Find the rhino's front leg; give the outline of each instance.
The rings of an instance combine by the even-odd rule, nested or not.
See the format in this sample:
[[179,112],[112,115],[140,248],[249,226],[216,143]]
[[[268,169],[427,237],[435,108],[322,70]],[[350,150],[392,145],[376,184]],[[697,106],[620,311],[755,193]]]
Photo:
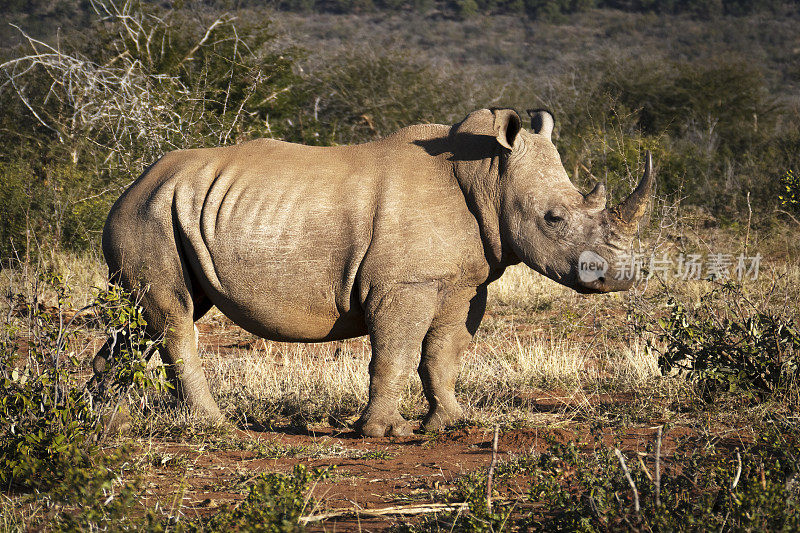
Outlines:
[[376,289],[371,290],[365,306],[372,350],[372,356],[369,367],[370,376],[369,399],[368,405],[355,426],[364,436],[379,437],[388,435],[399,436],[412,434],[412,425],[400,415],[398,408],[401,394],[421,349],[422,342],[430,326],[437,303],[437,289],[435,283],[405,283],[394,285],[384,290]]
[[451,424],[462,418],[463,412],[455,396],[455,385],[460,366],[461,355],[471,341],[483,317],[486,303],[486,286],[481,286],[476,289],[472,288],[451,292],[443,302],[424,341],[419,370],[426,398],[429,403],[429,411],[423,423],[424,430],[436,430]]

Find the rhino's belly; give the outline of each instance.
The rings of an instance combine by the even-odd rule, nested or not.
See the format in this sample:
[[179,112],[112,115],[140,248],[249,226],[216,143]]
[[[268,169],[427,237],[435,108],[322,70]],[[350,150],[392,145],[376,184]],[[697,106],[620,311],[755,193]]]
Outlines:
[[209,259],[195,262],[197,276],[204,291],[214,304],[234,322],[256,335],[273,340],[311,342],[344,339],[363,335],[367,333],[362,308],[354,290],[356,274],[363,252],[358,246],[328,246],[322,241],[312,245],[295,242],[281,246],[274,241],[248,239],[248,246],[231,246],[230,239],[225,246],[209,245]]
[[358,309],[341,314],[334,318],[326,314],[300,310],[284,302],[277,302],[273,299],[268,299],[263,302],[249,302],[237,301],[223,297],[214,303],[222,312],[239,326],[260,337],[272,340],[288,342],[319,342],[346,339],[365,335],[367,331],[363,313]]
[[355,180],[332,187],[332,171],[287,170],[289,163],[277,161],[271,170],[258,166],[221,168],[206,190],[191,182],[177,184],[175,195],[184,251],[203,289],[217,307],[239,325],[257,335],[270,339],[292,341],[321,341],[362,335],[366,332],[360,304],[353,295],[357,272],[369,246],[372,227],[372,189]]

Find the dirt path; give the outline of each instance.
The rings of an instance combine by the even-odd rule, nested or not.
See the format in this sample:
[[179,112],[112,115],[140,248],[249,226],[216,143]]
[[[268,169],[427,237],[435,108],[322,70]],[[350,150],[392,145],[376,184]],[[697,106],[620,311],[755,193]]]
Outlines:
[[[329,478],[315,485],[312,491],[318,506],[307,509],[305,515],[315,515],[335,510],[350,509],[352,514],[309,523],[310,529],[321,531],[384,531],[402,520],[411,522],[416,518],[392,516],[378,517],[360,516],[361,511],[452,501],[457,479],[470,473],[488,469],[491,459],[492,429],[467,426],[434,436],[420,435],[404,438],[364,438],[329,427],[315,427],[300,433],[289,428],[272,431],[236,431],[229,444],[183,444],[149,441],[146,455],[149,459],[147,478],[149,505],[159,504],[163,509],[177,508],[183,486],[182,514],[191,519],[209,516],[224,506],[244,499],[247,488],[259,474],[267,472],[290,472],[297,463],[322,468],[334,467]],[[586,428],[568,429],[513,429],[500,432],[497,457],[501,463],[515,457],[542,452],[552,443],[574,441],[590,450],[593,440]],[[644,452],[656,433],[653,426],[626,429],[622,437],[622,446],[628,453]],[[504,482],[498,498],[521,499],[527,490],[529,480],[522,473]],[[668,454],[676,439],[687,432],[675,430],[664,444],[664,453]],[[608,433],[603,439],[605,445],[612,445],[613,437]]]

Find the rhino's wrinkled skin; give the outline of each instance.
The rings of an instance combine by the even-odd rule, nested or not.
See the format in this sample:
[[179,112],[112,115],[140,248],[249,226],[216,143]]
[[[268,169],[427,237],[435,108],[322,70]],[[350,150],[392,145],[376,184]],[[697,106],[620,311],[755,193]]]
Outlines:
[[[577,266],[580,253],[590,249],[611,264],[626,253],[653,186],[649,160],[642,183],[622,205],[607,210],[602,185],[584,196],[571,184],[550,138],[554,121],[548,112],[531,112],[532,132],[521,128],[518,114],[508,109],[480,109],[453,126],[422,125],[405,128],[381,140],[356,146],[312,147],[262,139],[230,147],[177,151],[164,156],[131,185],[112,208],[104,229],[103,251],[114,280],[139,293],[152,337],[166,333],[162,357],[171,367],[177,390],[194,412],[214,418],[223,418],[211,394],[199,360],[193,323],[214,306],[251,333],[273,340],[311,342],[350,338],[369,333],[371,346],[369,402],[357,425],[364,436],[407,435],[411,428],[398,411],[399,394],[420,355],[419,372],[430,408],[423,427],[437,428],[457,420],[462,412],[454,393],[459,358],[476,331],[484,313],[488,283],[498,278],[508,266],[522,261],[544,275],[581,292],[602,292],[628,289],[631,280],[616,280],[613,271],[586,282],[580,279]],[[102,372],[109,354],[105,347],[95,359],[95,371]]]

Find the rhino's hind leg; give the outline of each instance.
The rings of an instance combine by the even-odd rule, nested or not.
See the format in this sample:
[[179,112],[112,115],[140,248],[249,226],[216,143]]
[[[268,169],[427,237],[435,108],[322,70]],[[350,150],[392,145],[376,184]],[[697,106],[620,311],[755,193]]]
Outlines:
[[111,393],[112,379],[113,377],[109,371],[109,362],[114,360],[116,355],[114,352],[118,352],[118,344],[111,339],[108,339],[96,354],[92,362],[93,374],[86,386],[89,392],[94,396],[95,400],[102,402],[108,399]]
[[168,365],[168,375],[175,386],[175,392],[180,400],[184,401],[193,414],[206,418],[212,421],[220,421],[224,418],[212,395],[199,357],[194,324],[191,319],[177,320],[173,318],[169,321],[169,330],[164,340],[164,345],[161,350],[162,358]]
[[429,411],[422,424],[425,430],[438,430],[461,419],[463,415],[463,411],[455,396],[455,385],[460,366],[461,356],[473,337],[484,313],[486,301],[486,287],[479,287],[476,294],[473,288],[451,294],[443,303],[440,310],[424,340],[419,370],[425,395],[429,405]]
[[224,417],[211,394],[198,352],[198,337],[194,322],[205,314],[210,308],[212,304],[200,287],[185,264],[176,256],[173,260],[165,260],[162,268],[159,272],[159,282],[150,284],[141,294],[141,303],[147,323],[148,334],[154,338],[163,335],[163,344],[159,351],[163,361],[167,366],[167,374],[174,387],[173,393],[184,402],[193,414],[214,421],[223,421]]
[[437,290],[433,283],[399,284],[384,291],[371,290],[365,306],[372,350],[372,356],[369,367],[370,381],[368,405],[356,425],[357,430],[366,436],[375,437],[408,435],[412,433],[412,425],[399,414],[400,397],[415,362],[420,353],[422,342],[430,325],[437,302]]
[[[182,256],[180,247],[175,244],[177,237],[171,228],[162,228],[158,225],[140,229],[143,233],[163,236],[163,244],[140,250],[139,241],[130,242],[127,230],[115,236],[115,227],[106,230],[111,236],[110,241],[114,243],[114,236],[121,243],[116,246],[108,246],[104,251],[113,280],[135,294],[147,322],[146,333],[150,339],[163,338],[163,343],[159,350],[162,360],[167,366],[167,375],[174,387],[173,393],[188,406],[192,413],[214,421],[222,420],[223,416],[211,394],[198,353],[197,337],[194,322],[206,313],[213,305],[202,289]],[[102,366],[107,355],[101,350],[95,362],[95,368]]]
[[[215,421],[224,420],[223,416],[211,394],[198,353],[198,336],[194,323],[194,319],[203,315],[211,306],[207,299],[191,298],[181,293],[189,290],[185,287],[168,287],[160,286],[142,291],[140,303],[147,321],[147,336],[152,339],[163,338],[163,344],[159,351],[163,361],[167,366],[167,376],[174,388],[170,391],[187,405],[193,414]],[[104,396],[110,377],[106,372],[109,361],[113,358],[111,339],[100,348],[93,361],[94,375],[89,385],[94,392]],[[193,309],[195,301],[198,309]]]

